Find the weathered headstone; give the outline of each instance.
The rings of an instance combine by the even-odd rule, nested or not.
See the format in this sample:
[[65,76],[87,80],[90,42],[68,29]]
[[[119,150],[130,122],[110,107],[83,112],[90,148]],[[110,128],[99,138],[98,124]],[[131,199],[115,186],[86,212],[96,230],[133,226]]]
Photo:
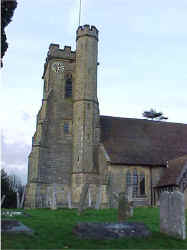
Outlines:
[[170,192],[166,192],[166,191],[160,194],[160,231],[169,235],[182,239],[186,239],[185,218],[184,199],[184,194],[178,191]]
[[3,195],[1,199],[1,206],[2,206],[5,200],[6,195]]
[[142,237],[147,237],[151,235],[150,231],[144,223],[137,222],[133,222],[113,223],[106,223],[86,222],[79,222],[73,229],[73,233],[77,236],[82,239],[89,239],[102,240],[117,239],[123,237],[135,237],[133,238]]
[[55,210],[56,208],[57,210],[57,206],[56,195],[56,185],[54,182],[53,187],[52,199],[52,203],[51,206],[52,204],[51,209]]
[[17,208],[20,208],[20,198],[18,190],[16,193],[17,201]]
[[117,194],[113,192],[113,195],[114,199],[118,201],[118,221],[120,222],[124,221],[128,218],[133,216],[133,198],[132,193],[133,195],[133,190],[131,186],[125,191],[127,192],[122,192],[118,194]]
[[20,222],[16,220],[12,220],[4,219],[1,221],[1,228],[2,232],[9,233],[23,233],[31,235],[35,234],[34,233],[34,231]]
[[121,192],[120,194],[119,192],[118,208],[118,222],[122,222],[129,218],[129,216],[130,218],[132,213],[131,210],[132,202],[128,201],[128,194],[124,192]]
[[24,200],[25,200],[26,186],[25,186],[23,191],[21,200],[20,204],[20,208],[23,208]]
[[99,209],[101,203],[102,197],[102,187],[101,184],[98,188],[98,191],[96,200],[96,204],[95,208],[98,209]]
[[89,188],[88,193],[88,207],[91,207],[92,203],[91,196],[91,192]]
[[82,189],[82,191],[80,197],[80,202],[78,210],[78,214],[80,215],[84,208],[86,200],[87,192],[88,194],[89,184],[88,183],[84,184],[84,185]]
[[71,192],[69,190],[67,194],[68,208],[72,208],[71,201]]
[[132,216],[133,216],[133,187],[131,184],[129,187],[128,185],[127,192],[127,198],[129,206],[129,215]]
[[52,206],[52,198],[51,194],[52,190],[51,191],[52,188],[48,186],[47,188],[46,197],[46,207],[51,208]]

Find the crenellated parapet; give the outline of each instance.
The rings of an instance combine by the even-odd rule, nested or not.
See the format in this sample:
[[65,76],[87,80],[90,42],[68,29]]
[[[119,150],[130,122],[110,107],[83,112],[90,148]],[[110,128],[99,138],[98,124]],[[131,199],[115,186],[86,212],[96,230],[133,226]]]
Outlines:
[[54,59],[62,59],[69,60],[73,62],[75,61],[76,56],[76,52],[71,50],[71,46],[64,46],[64,49],[60,49],[60,48],[59,44],[50,44],[49,49],[47,55],[46,61],[44,65],[44,72],[42,78],[44,78],[44,77],[49,60]]
[[60,49],[59,46],[59,44],[50,44],[48,54],[47,52],[47,56],[48,58],[55,57],[53,58],[68,59],[75,59],[75,51],[73,51],[71,50],[71,46],[64,46],[64,49]]
[[76,40],[80,38],[81,37],[85,36],[89,36],[94,37],[98,42],[98,33],[99,33],[96,27],[95,26],[91,26],[87,24],[86,25],[80,26],[78,28],[76,32]]

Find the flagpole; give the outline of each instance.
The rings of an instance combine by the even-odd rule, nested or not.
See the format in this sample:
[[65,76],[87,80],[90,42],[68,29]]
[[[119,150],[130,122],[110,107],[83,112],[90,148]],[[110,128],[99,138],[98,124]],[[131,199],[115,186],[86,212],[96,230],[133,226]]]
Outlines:
[[79,25],[80,27],[81,14],[81,0],[80,0],[79,13]]

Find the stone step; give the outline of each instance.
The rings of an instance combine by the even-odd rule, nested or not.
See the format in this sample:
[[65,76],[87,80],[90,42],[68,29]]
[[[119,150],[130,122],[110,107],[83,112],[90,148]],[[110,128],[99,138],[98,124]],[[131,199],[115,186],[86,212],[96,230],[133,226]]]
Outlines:
[[134,198],[133,201],[134,201],[134,205],[135,207],[140,206],[148,206],[149,204],[148,199],[146,198]]

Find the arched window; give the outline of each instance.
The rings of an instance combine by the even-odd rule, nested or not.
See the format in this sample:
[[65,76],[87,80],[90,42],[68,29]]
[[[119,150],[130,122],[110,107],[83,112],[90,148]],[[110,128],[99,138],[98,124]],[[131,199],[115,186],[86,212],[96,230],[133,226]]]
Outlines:
[[140,175],[140,195],[145,195],[145,176],[144,172],[141,172]]
[[72,97],[72,79],[71,75],[68,75],[67,80],[66,78],[65,89],[65,98],[66,98]]
[[129,170],[128,170],[126,174],[126,190],[131,184],[131,174]]
[[133,171],[133,196],[136,197],[138,193],[138,176],[137,171],[135,168]]

